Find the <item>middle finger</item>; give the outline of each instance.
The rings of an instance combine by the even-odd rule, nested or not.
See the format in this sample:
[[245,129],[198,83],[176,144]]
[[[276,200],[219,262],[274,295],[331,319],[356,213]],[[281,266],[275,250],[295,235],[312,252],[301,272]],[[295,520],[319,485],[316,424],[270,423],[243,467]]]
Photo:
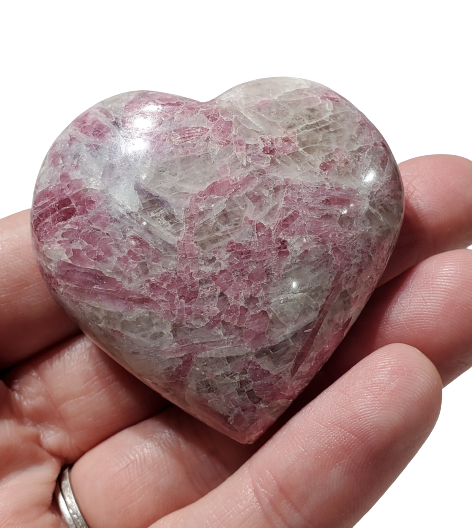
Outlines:
[[153,415],[169,404],[166,400],[143,384],[104,353],[86,337],[82,335],[62,344],[47,352],[37,356],[14,369],[5,377],[4,382],[9,389],[8,398],[17,420],[34,425],[38,432],[41,446],[54,456],[71,463],[102,441],[121,430]]

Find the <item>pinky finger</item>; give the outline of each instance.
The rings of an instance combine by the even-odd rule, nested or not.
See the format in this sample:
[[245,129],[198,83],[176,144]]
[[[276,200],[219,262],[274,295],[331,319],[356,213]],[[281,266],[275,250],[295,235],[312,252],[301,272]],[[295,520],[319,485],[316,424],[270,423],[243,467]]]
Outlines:
[[217,488],[198,501],[161,519],[152,528],[180,528],[196,525],[202,528],[261,528],[269,526],[276,528],[351,528],[372,506],[393,482],[414,456],[433,428],[439,413],[441,398],[441,380],[433,364],[415,348],[398,344],[387,346],[364,359],[287,423],[266,445],[232,476]]

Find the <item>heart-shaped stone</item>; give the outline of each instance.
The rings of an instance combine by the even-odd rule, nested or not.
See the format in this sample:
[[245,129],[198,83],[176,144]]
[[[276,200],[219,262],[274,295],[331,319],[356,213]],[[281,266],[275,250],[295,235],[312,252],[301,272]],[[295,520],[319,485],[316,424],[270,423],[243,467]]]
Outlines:
[[245,83],[206,103],[157,92],[142,91],[122,94],[99,103],[73,121],[50,148],[38,177],[32,212],[33,239],[39,266],[55,298],[99,346],[145,383],[194,416],[240,442],[253,442],[267,429],[305,387],[335,349],[361,311],[384,270],[400,228],[403,212],[402,186],[395,160],[380,133],[352,104],[328,88],[309,81],[289,78],[271,78]]

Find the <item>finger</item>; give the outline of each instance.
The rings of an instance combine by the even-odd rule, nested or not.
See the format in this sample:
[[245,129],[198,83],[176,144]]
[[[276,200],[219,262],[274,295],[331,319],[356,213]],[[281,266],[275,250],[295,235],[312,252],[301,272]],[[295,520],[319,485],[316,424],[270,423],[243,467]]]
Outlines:
[[79,330],[52,298],[48,291],[36,265],[32,252],[28,211],[24,211],[0,220],[0,341],[1,345],[0,368],[16,364],[30,355],[70,336]]
[[464,248],[472,243],[472,161],[458,156],[442,155],[432,155],[412,159],[400,164],[400,169],[405,191],[405,215],[398,241],[381,282],[383,283],[426,258],[435,254],[453,249]]
[[129,528],[146,528],[156,520],[195,501],[213,489],[239,468],[256,449],[254,445],[243,445],[222,435],[175,407],[171,407],[158,415],[120,432],[84,455],[73,467],[71,477],[77,501],[86,520],[91,528]]
[[387,489],[415,454],[430,433],[439,413],[441,394],[441,381],[436,370],[429,360],[415,349],[404,345],[391,345],[366,358],[295,417],[238,471],[221,485],[198,501],[157,521],[151,528],[177,528],[197,525],[202,528],[231,528],[288,527],[295,528],[352,527]]
[[[83,513],[91,527],[98,528],[112,525],[116,528],[128,527],[132,524],[136,528],[144,527],[163,516],[200,498],[226,479],[255,451],[257,447],[241,445],[208,428],[173,406],[155,417],[119,433],[86,454],[74,466],[72,476],[76,497]],[[115,509],[118,502],[121,509]],[[113,497],[113,501],[106,498]]]
[[10,396],[7,388],[0,380],[0,526],[7,527],[33,526],[51,528],[60,526],[59,516],[49,508],[54,490],[54,482],[60,468],[60,462],[51,457],[36,441],[35,429],[17,421],[10,404]]
[[[472,366],[472,280],[472,250],[456,250],[431,257],[375,291],[370,301],[353,327],[335,353],[322,370],[323,376],[331,382],[338,377],[371,352],[390,343],[401,342],[420,349],[434,363],[446,385]],[[320,379],[315,378],[314,383],[320,383]]]
[[40,446],[53,456],[61,459],[66,463],[72,463],[97,444],[119,431],[153,415],[168,405],[167,401],[139,381],[106,355],[86,338],[82,336],[60,345],[49,352],[36,356],[10,372],[5,378],[5,384],[10,389],[8,405],[13,409],[17,420],[34,426]]

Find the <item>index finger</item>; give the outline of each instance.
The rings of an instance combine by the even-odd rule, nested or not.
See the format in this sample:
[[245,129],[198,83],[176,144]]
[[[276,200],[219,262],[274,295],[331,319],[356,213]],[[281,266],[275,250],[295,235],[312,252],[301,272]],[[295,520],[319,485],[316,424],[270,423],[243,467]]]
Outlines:
[[472,241],[472,162],[465,158],[449,155],[428,155],[405,161],[399,165],[405,191],[405,215],[397,244],[380,283],[384,283],[429,257],[449,250],[466,248]]

